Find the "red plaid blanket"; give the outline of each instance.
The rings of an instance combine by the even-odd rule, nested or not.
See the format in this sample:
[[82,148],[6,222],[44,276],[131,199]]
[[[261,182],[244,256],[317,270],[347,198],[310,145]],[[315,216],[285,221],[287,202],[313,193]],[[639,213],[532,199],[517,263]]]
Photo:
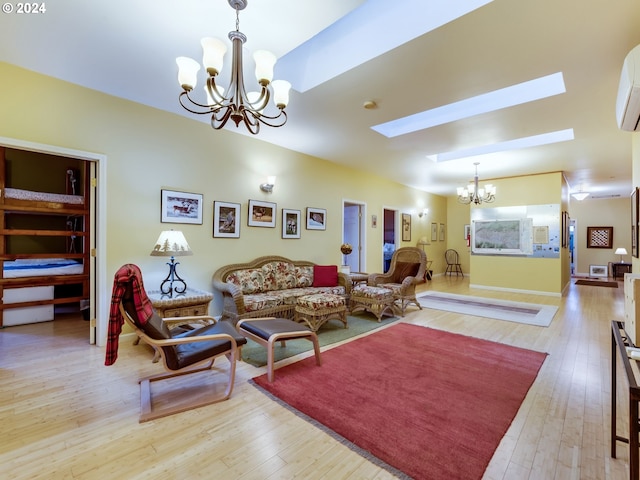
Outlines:
[[119,307],[127,287],[131,285],[133,292],[133,300],[138,317],[138,322],[145,323],[150,318],[153,313],[153,308],[145,292],[140,268],[133,264],[125,264],[115,273],[111,300],[105,360],[105,365],[112,365],[117,359],[119,337],[121,333],[124,320],[120,312]]

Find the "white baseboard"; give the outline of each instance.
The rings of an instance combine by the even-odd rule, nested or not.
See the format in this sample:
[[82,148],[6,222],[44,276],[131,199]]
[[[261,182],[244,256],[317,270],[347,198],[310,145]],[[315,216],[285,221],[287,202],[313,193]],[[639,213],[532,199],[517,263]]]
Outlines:
[[517,293],[521,293],[538,295],[547,296],[557,297],[561,297],[561,293],[548,292],[528,290],[507,288],[499,287],[488,286],[482,285],[470,284],[469,287],[489,290],[502,291]]

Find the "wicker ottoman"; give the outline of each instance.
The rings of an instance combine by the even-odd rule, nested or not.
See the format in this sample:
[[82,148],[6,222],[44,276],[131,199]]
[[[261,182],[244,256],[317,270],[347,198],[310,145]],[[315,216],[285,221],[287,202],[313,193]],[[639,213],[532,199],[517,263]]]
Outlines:
[[380,323],[383,314],[395,316],[394,305],[394,299],[392,290],[386,288],[364,285],[357,285],[351,290],[350,305],[350,309],[352,313],[357,310],[361,309],[373,313]]
[[331,319],[335,319],[343,322],[346,328],[348,328],[346,313],[346,303],[343,296],[331,294],[314,294],[297,297],[295,309],[295,322],[304,322],[315,332],[325,323]]

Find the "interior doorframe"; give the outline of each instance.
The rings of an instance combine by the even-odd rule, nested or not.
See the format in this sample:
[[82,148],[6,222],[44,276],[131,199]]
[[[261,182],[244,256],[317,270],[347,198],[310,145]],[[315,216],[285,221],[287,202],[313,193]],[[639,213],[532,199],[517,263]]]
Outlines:
[[[106,200],[107,159],[106,155],[33,142],[0,136],[0,145],[5,147],[52,155],[61,156],[92,162],[95,166],[96,177],[95,186],[91,193],[93,197],[91,217],[92,231],[90,237],[90,245],[91,251],[95,251],[95,255],[90,255],[90,289],[92,298],[89,323],[90,331],[89,342],[103,347],[106,343],[107,331],[107,318],[108,304],[106,272],[107,205]],[[95,171],[91,167],[88,171]]]
[[359,258],[359,268],[360,272],[367,272],[366,261],[366,232],[367,206],[364,202],[355,200],[343,199],[342,204],[342,235],[343,243],[345,240],[345,230],[344,226],[345,220],[345,207],[348,205],[355,205],[359,207],[360,218],[359,221],[359,240],[360,248],[358,252]]
[[394,224],[393,239],[394,251],[400,247],[401,237],[398,233],[402,231],[401,218],[401,209],[397,207],[383,205],[382,210],[382,240],[383,248],[381,253],[382,255],[382,262],[383,268],[382,270],[386,272],[384,268],[385,263],[384,256],[385,230],[384,229],[385,225],[384,214],[385,211],[390,211],[394,212]]

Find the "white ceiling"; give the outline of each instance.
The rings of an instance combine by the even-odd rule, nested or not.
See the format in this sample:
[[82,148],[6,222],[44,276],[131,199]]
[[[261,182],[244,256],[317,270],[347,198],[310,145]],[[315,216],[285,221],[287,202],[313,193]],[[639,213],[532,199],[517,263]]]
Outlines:
[[[479,162],[480,180],[564,170],[572,189],[585,188],[595,197],[628,196],[631,191],[631,133],[619,131],[614,116],[619,75],[625,55],[640,42],[640,3],[636,0],[586,2],[575,0],[496,0],[302,93],[292,90],[286,126],[276,129],[262,127],[259,139],[330,161],[373,172],[404,184],[446,196],[473,178],[473,162]],[[206,118],[193,116],[179,107],[175,57],[183,55],[201,59],[200,37],[209,36],[224,38],[235,26],[235,13],[225,0],[111,0],[107,2],[60,0],[46,3],[46,14],[0,14],[0,60],[150,106],[207,122]],[[240,30],[247,35],[246,50],[267,49],[282,57],[360,5],[391,4],[401,15],[385,15],[380,40],[434,18],[436,11],[453,0],[408,0],[393,3],[386,0],[252,0],[240,14]],[[370,128],[374,125],[559,72],[563,75],[567,93],[387,139]],[[435,163],[426,156],[573,128],[575,139],[554,144]],[[362,108],[366,100],[376,101],[377,109]],[[353,55],[356,47],[343,51],[345,56]],[[225,128],[247,134],[231,124]]]

